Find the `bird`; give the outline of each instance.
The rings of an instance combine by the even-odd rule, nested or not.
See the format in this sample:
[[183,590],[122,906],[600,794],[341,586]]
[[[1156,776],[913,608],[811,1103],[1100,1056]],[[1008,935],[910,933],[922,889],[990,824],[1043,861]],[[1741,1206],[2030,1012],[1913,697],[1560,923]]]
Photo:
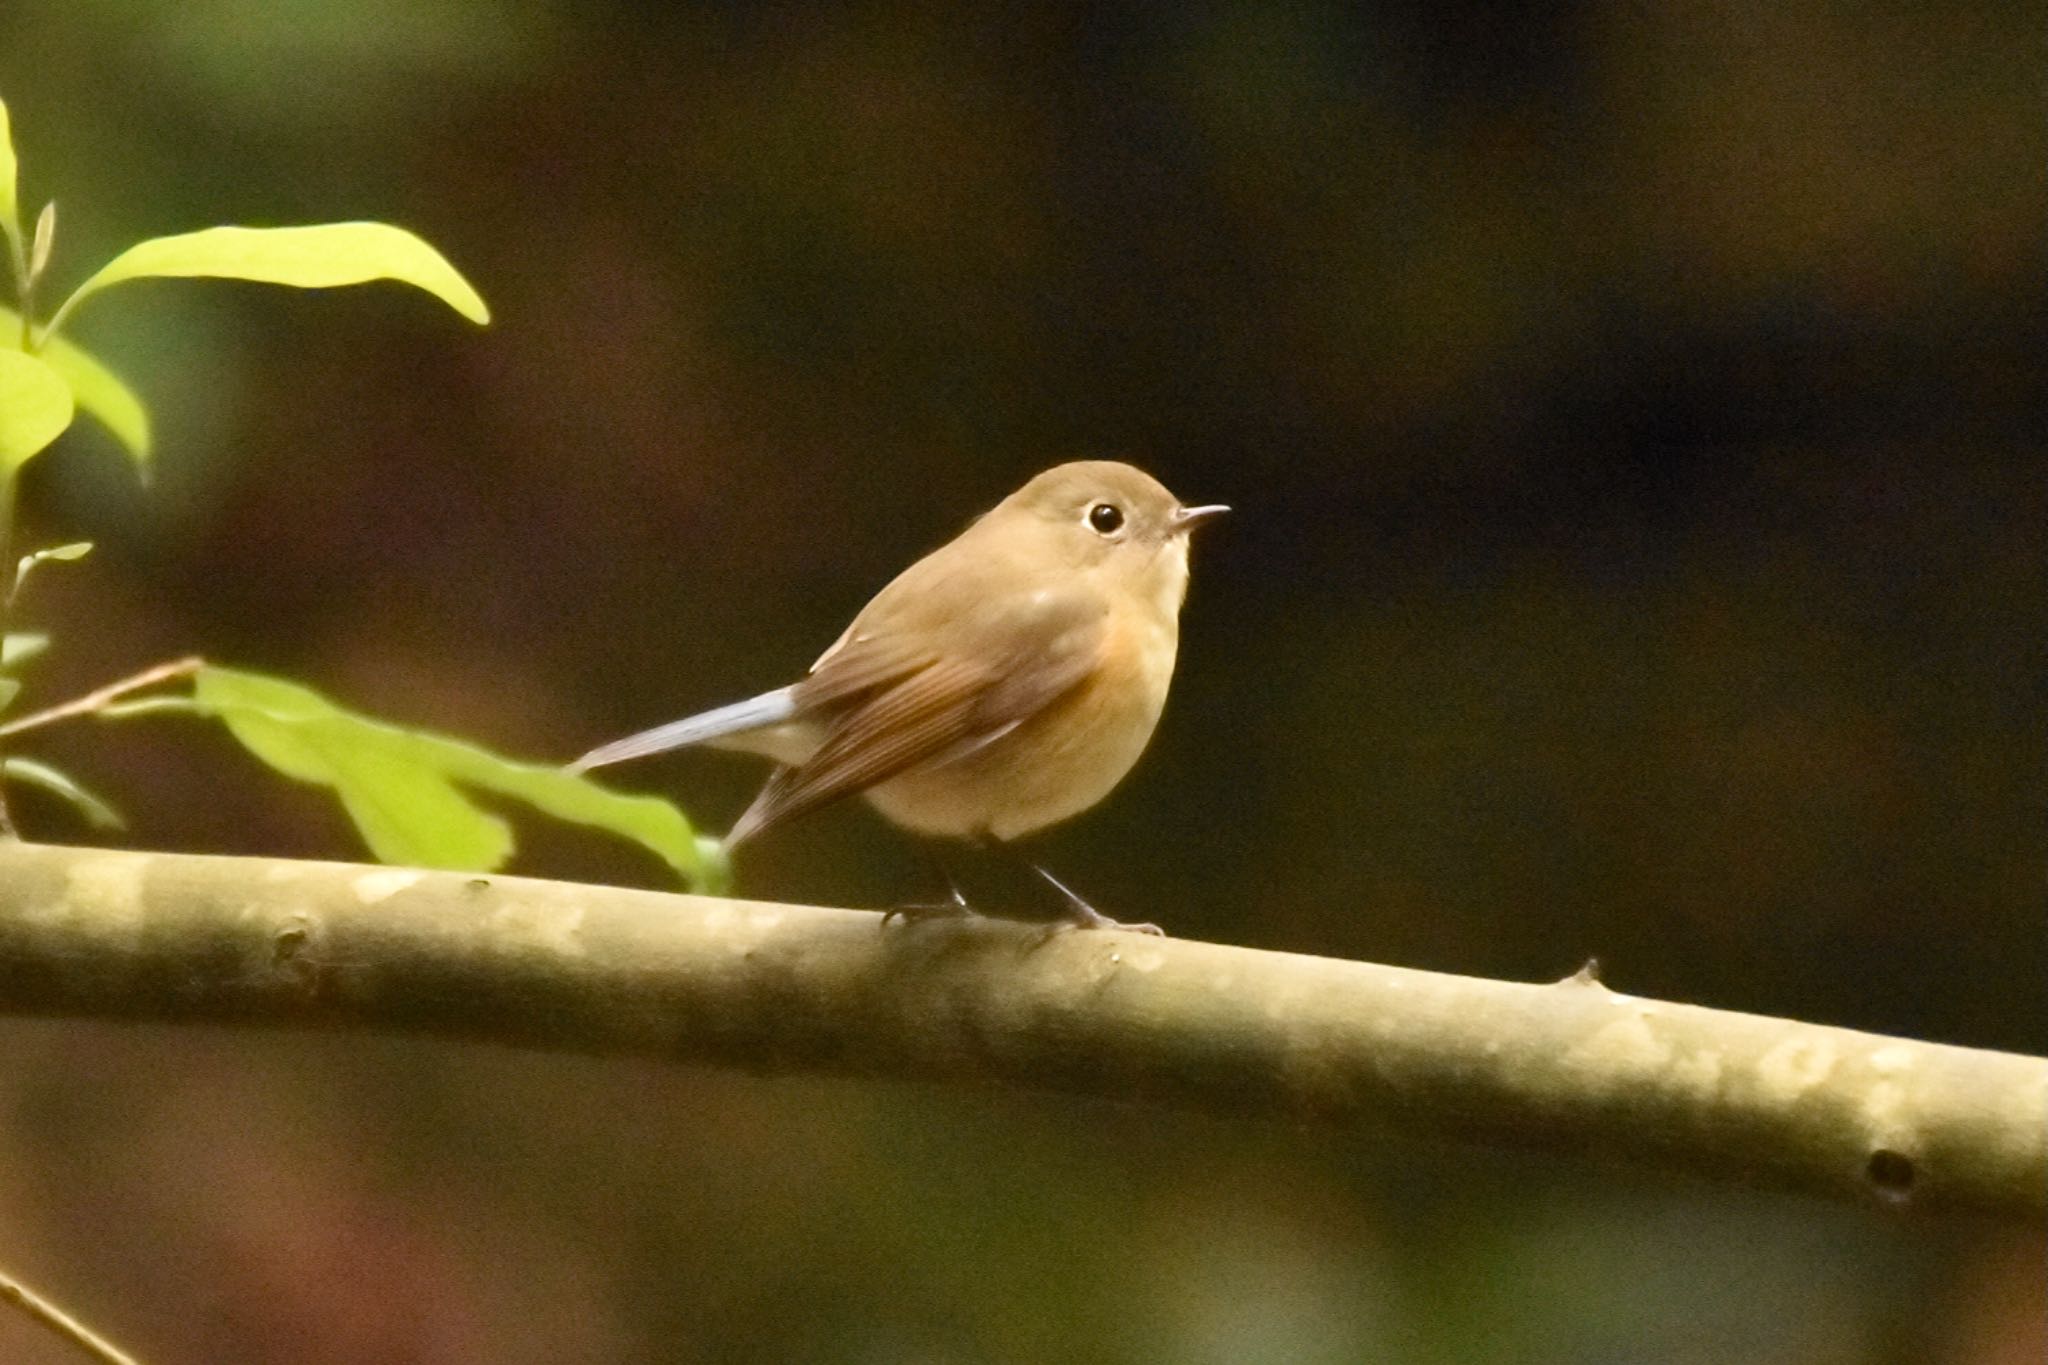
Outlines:
[[[700,744],[751,752],[778,765],[724,841],[730,850],[829,803],[858,794],[895,825],[915,835],[971,843],[1011,856],[1049,883],[1064,907],[1063,926],[1162,932],[1152,924],[1122,924],[1104,915],[1012,843],[1096,806],[1137,763],[1162,714],[1176,660],[1179,616],[1187,590],[1189,533],[1230,510],[1224,505],[1185,506],[1152,476],[1127,463],[1085,459],[1048,468],[886,585],[795,683],[603,744],[568,765],[577,772]],[[941,905],[902,906],[890,913],[910,916],[974,913],[940,858],[950,895]]]

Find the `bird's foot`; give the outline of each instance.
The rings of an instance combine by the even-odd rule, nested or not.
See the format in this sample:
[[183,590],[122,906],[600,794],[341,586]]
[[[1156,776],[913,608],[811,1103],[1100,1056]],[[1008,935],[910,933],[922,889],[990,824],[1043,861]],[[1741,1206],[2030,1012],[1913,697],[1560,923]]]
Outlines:
[[1120,922],[1102,914],[1077,896],[1069,895],[1066,905],[1067,917],[1053,925],[1050,932],[1057,933],[1075,929],[1114,930],[1165,937],[1165,931],[1153,923]]
[[1020,857],[1006,845],[998,843],[994,846],[1009,855],[1038,876],[1056,892],[1065,912],[1065,917],[1048,928],[1046,938],[1071,929],[1116,930],[1164,937],[1164,930],[1151,923],[1126,923],[1114,920],[1100,913],[1086,900],[1040,864]]

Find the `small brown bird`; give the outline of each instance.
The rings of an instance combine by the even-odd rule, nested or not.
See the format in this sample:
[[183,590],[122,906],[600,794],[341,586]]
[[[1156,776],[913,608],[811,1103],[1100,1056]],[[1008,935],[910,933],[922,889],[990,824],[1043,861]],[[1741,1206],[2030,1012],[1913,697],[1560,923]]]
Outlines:
[[[1127,464],[1088,460],[1048,469],[885,586],[798,683],[603,745],[572,764],[577,771],[702,743],[759,753],[781,764],[730,833],[729,848],[846,795],[861,794],[891,821],[913,833],[972,841],[995,849],[1093,807],[1125,776],[1145,748],[1165,703],[1177,652],[1178,618],[1188,583],[1188,532],[1228,510],[1220,505],[1186,507],[1148,474]],[[1070,919],[1083,926],[1159,930],[1107,919],[1043,868],[1025,861],[1059,893]],[[967,903],[955,885],[950,903],[903,913],[967,913]]]

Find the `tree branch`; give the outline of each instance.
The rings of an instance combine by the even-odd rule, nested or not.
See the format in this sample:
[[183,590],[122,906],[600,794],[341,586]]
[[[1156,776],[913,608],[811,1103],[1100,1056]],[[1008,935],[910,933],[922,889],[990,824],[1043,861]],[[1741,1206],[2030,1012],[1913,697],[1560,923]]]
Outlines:
[[365,866],[0,844],[0,1011],[140,1020],[369,1028],[745,1067],[1006,1084],[1267,1116],[1316,1119],[1564,1152],[1616,1155],[1741,1181],[1933,1209],[1976,1209],[2037,1218],[2048,1206],[2048,1061],[1618,995],[1584,975],[1551,985],[1512,984],[1209,944],[975,921],[880,927],[877,914],[537,881]]

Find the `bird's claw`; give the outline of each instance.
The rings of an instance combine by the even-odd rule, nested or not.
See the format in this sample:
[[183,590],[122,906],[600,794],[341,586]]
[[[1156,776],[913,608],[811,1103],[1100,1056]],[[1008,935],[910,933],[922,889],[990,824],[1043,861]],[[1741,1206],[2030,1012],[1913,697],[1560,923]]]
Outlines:
[[881,927],[885,930],[892,920],[899,918],[911,924],[934,919],[958,919],[972,917],[978,913],[962,899],[955,898],[945,901],[901,904],[890,907],[883,913]]
[[1164,937],[1166,932],[1157,925],[1147,922],[1121,922],[1104,915],[1076,897],[1067,905],[1068,917],[1053,926],[1054,933],[1070,929],[1113,930]]

